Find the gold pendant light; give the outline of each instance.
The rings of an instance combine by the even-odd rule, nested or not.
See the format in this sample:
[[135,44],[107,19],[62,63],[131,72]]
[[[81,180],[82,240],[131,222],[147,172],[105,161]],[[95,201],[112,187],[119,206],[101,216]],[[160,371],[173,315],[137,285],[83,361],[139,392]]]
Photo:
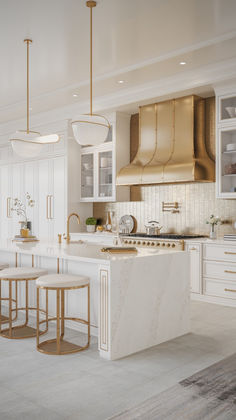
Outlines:
[[106,140],[110,126],[109,122],[103,115],[93,114],[92,101],[93,97],[92,74],[93,66],[92,57],[93,59],[92,52],[92,11],[95,6],[96,8],[96,1],[90,1],[92,0],[86,2],[86,6],[90,8],[90,114],[80,115],[76,121],[72,121],[72,127],[75,139],[81,145],[98,145],[102,143]]
[[27,46],[27,130],[20,130],[13,134],[9,140],[10,140],[13,149],[16,154],[24,158],[31,158],[39,155],[43,148],[44,144],[50,144],[57,143],[60,139],[57,134],[51,134],[43,136],[38,132],[31,131],[29,125],[29,46],[33,41],[30,39],[25,39],[24,41]]

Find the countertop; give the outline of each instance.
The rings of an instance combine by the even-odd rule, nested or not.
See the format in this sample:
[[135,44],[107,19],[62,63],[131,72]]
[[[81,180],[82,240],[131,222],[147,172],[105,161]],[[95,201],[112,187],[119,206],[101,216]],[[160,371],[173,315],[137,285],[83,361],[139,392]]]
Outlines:
[[110,254],[101,252],[103,245],[89,243],[85,242],[81,243],[75,241],[69,244],[64,243],[60,244],[53,242],[47,242],[43,241],[23,243],[14,242],[10,240],[0,241],[0,251],[14,252],[19,253],[26,254],[59,258],[70,260],[75,260],[79,261],[104,264],[116,260],[140,258],[151,258],[155,256],[182,252],[184,251],[168,250],[157,250],[142,248],[137,249],[138,252],[133,254]]

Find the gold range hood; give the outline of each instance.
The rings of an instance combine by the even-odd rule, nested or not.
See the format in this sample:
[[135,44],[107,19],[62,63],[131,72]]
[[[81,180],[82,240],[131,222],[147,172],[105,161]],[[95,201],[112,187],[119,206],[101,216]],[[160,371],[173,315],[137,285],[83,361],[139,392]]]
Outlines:
[[208,154],[206,149],[205,138],[205,99],[193,95],[189,96],[140,107],[139,114],[139,144],[137,153],[133,161],[127,166],[122,168],[117,177],[117,185],[146,185],[170,183],[201,182],[215,182],[215,164]]

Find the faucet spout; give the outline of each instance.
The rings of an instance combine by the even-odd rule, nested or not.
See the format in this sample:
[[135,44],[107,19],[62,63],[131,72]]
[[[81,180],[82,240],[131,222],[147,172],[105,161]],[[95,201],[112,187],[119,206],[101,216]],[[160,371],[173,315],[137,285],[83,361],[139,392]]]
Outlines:
[[80,223],[80,218],[78,214],[76,213],[72,213],[68,216],[67,221],[67,234],[65,239],[66,239],[67,244],[71,243],[70,242],[70,220],[72,216],[75,216],[77,219],[79,225]]

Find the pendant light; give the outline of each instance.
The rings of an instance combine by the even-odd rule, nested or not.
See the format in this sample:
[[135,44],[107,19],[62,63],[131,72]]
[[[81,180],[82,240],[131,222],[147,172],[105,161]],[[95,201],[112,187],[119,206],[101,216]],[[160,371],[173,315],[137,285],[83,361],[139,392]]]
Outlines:
[[31,158],[39,155],[43,148],[44,144],[50,144],[57,143],[60,139],[57,134],[52,134],[41,136],[40,132],[31,131],[29,127],[29,46],[33,41],[30,39],[25,39],[24,41],[27,46],[27,126],[26,130],[20,130],[13,134],[10,139],[11,144],[13,149],[16,154],[24,158]]
[[86,6],[90,8],[90,114],[81,115],[74,121],[72,121],[72,127],[75,139],[81,145],[98,145],[102,143],[106,140],[110,126],[109,122],[104,116],[93,114],[92,101],[93,92],[92,81],[92,72],[93,68],[92,55],[92,9],[96,6],[97,2],[90,0],[86,2]]

